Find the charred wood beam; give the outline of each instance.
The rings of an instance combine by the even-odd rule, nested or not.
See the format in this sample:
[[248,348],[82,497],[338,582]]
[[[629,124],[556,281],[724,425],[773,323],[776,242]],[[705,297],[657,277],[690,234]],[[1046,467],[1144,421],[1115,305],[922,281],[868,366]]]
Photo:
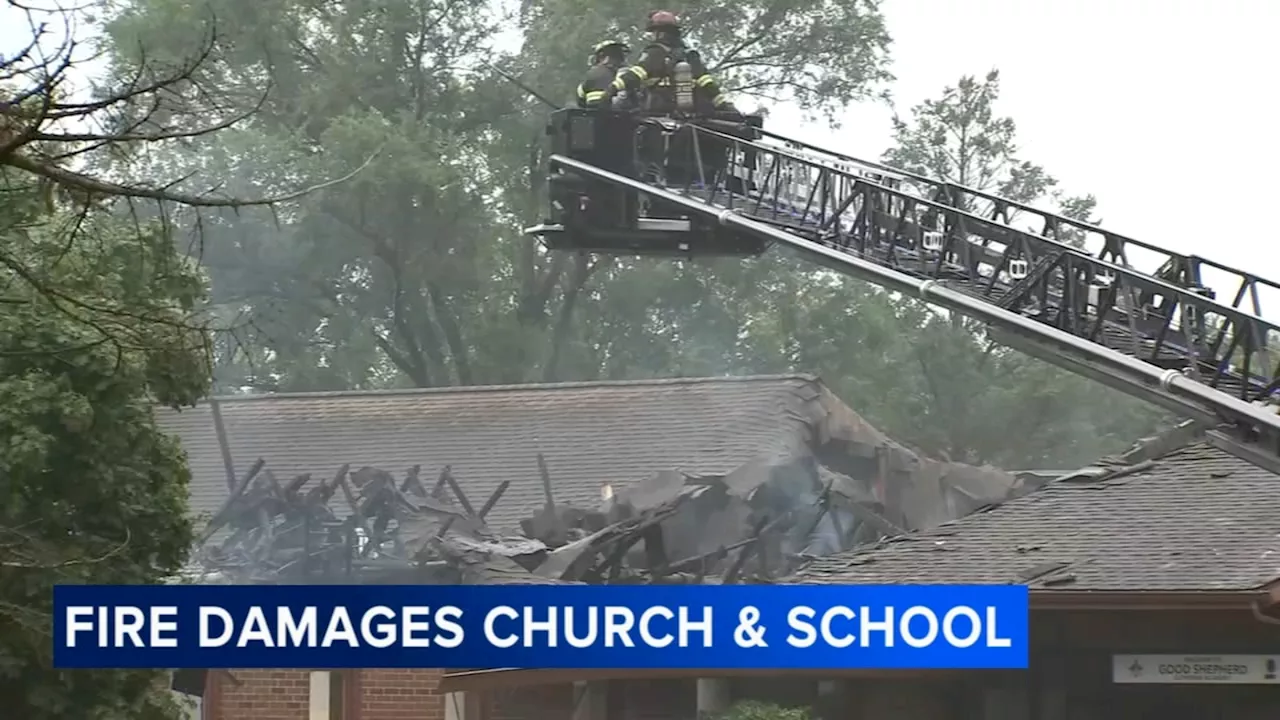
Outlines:
[[362,557],[367,557],[383,544],[386,539],[387,530],[390,525],[392,519],[392,506],[389,504],[383,504],[380,508],[378,514],[374,517],[372,525],[372,534],[367,545],[366,545],[361,554]]
[[278,480],[268,468],[262,475],[262,479],[269,495],[274,498],[281,500],[285,499],[284,498],[283,490]]
[[299,494],[301,490],[311,479],[310,474],[303,474],[296,477],[286,485],[283,489],[286,501],[292,503],[299,500]]
[[319,485],[308,492],[305,501],[308,508],[320,507],[326,505],[336,491],[340,479],[348,473],[350,466],[348,463],[339,468],[332,479],[327,481],[322,481]]
[[213,422],[226,477],[228,491],[233,490],[237,484],[234,462],[230,447],[230,443],[221,411],[221,405],[218,399],[212,397],[209,402]]
[[732,551],[755,544],[757,538],[747,538],[728,545],[722,546],[710,551],[678,561],[663,569],[663,575],[672,575],[680,573],[704,569],[709,565],[713,565],[729,555]]
[[448,531],[450,530],[457,519],[457,516],[449,516],[434,536],[437,541],[445,537]]
[[832,483],[828,482],[824,486],[823,492],[819,497],[817,504],[819,510],[807,528],[803,535],[806,539],[811,538],[817,530],[830,508],[830,498],[832,491]]
[[476,517],[483,520],[498,502],[508,489],[512,483],[508,480],[504,480],[493,492],[478,512]]
[[646,560],[651,576],[651,582],[656,582],[663,574],[662,569],[668,564],[663,527],[661,524],[654,524],[644,529],[642,537],[645,546]]
[[605,560],[583,574],[581,580],[589,584],[599,583],[603,579],[605,570],[609,571],[609,580],[615,580],[619,577],[622,567],[622,562],[626,554],[630,550],[643,539],[643,531],[638,532],[632,531],[622,536],[613,546],[611,551]]
[[[837,550],[846,550],[848,537],[837,513],[832,512],[834,491],[832,482],[827,482],[817,502],[818,511],[804,535],[806,540],[811,539],[824,519],[829,518],[837,539]],[[883,466],[886,460],[884,454],[877,452],[877,464]]]
[[253,550],[253,554],[257,560],[263,559],[271,549],[273,541],[273,532],[272,519],[264,505],[260,503],[257,507],[257,511],[259,526],[259,532],[257,541]]
[[[588,577],[600,577],[611,565],[610,560],[615,556],[620,557],[640,540],[645,527],[662,522],[676,514],[684,498],[679,498],[670,504],[647,511],[643,514],[620,521],[597,532],[589,542],[558,576],[563,580],[586,582]],[[602,564],[596,565],[595,561],[602,554],[607,552],[611,553]],[[615,548],[618,543],[625,546],[620,556]]]
[[847,547],[848,536],[837,512],[832,512],[830,506],[833,500],[833,494],[828,492],[824,503],[823,514],[830,519],[837,541],[837,551],[844,551]]
[[[597,530],[548,554],[551,545],[541,532],[517,540],[493,534],[483,523],[511,487],[511,480],[500,483],[476,511],[447,465],[441,473],[436,488],[459,499],[433,498],[417,480],[418,466],[407,471],[402,478],[370,466],[354,472],[347,464],[333,477],[308,486],[309,477],[302,474],[283,484],[261,465],[222,514],[235,531],[227,542],[203,549],[201,556],[205,569],[221,572],[238,582],[344,581],[401,582],[458,582],[469,573],[457,557],[491,556],[480,563],[503,562],[511,568],[472,581],[501,582],[512,573],[534,572],[548,579],[592,583],[700,583],[710,574],[722,575],[722,583],[743,582],[743,568],[758,560],[749,575],[767,578],[789,569],[791,557],[766,548],[783,530],[790,536],[804,529],[815,513],[800,507],[753,518],[749,525],[733,525],[720,547],[673,563],[672,549],[702,551],[669,522],[697,524],[703,513],[729,510],[721,479],[685,478],[683,489],[657,505],[650,500],[633,507],[625,494],[613,501],[623,517],[610,525],[603,505],[597,510],[555,506],[544,456],[537,456],[547,502],[538,514],[543,527],[563,527],[566,537]],[[832,488],[824,487],[815,524],[832,511]],[[341,510],[329,503],[337,492],[342,492]],[[846,529],[836,522],[837,531],[843,538]],[[417,489],[420,496],[405,495]]]
[[347,503],[352,513],[352,519],[354,526],[364,531],[366,537],[372,542],[372,530],[361,512],[355,495],[350,486],[347,473],[343,472],[339,477],[337,481],[339,486],[342,490]]
[[536,457],[544,494],[545,502],[545,507],[550,510],[554,510],[556,504],[552,487],[552,481],[544,455],[539,452]]
[[400,493],[405,494],[412,492],[420,496],[426,496],[427,492],[421,482],[419,475],[421,469],[421,465],[415,465],[407,471],[406,476],[400,487]]
[[896,524],[870,508],[864,503],[859,502],[836,493],[832,495],[839,498],[838,503],[840,507],[847,509],[860,521],[872,527],[883,536],[893,537],[906,534],[908,530]]
[[699,583],[708,571],[735,550],[741,550],[734,563],[725,573],[722,583],[729,584],[735,581],[744,563],[752,557],[753,553],[751,549],[766,537],[781,527],[794,516],[794,510],[771,520],[767,517],[760,518],[753,527],[750,537],[738,541],[692,557],[677,561],[662,569],[662,575],[667,576],[694,571],[698,572]]
[[767,516],[759,519],[753,529],[750,538],[744,542],[742,549],[724,575],[723,580],[724,584],[731,584],[735,583],[743,567],[754,551],[758,550],[762,538],[769,523],[769,519]]
[[430,496],[438,499],[442,497],[444,489],[447,483],[451,473],[451,466],[445,465],[442,469],[432,490]]
[[230,510],[261,471],[265,465],[265,459],[259,458],[229,494],[221,507],[211,518],[208,524],[197,540],[197,544],[203,544],[227,522],[230,516]]
[[445,480],[458,502],[461,508],[465,511],[468,516],[476,517],[477,514],[461,487],[447,467],[444,476]]

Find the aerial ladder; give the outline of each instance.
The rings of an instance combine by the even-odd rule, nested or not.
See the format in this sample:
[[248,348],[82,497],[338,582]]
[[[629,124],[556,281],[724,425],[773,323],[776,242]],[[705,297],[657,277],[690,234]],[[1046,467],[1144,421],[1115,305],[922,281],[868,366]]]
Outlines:
[[[568,109],[554,112],[547,133],[552,136],[550,219],[526,231],[555,249],[602,253],[755,256],[772,246],[793,250],[835,271],[852,275],[984,322],[1002,343],[1187,417],[1184,425],[1221,449],[1280,474],[1280,415],[1273,403],[1280,390],[1279,327],[1263,318],[1259,290],[1276,291],[1280,285],[1247,272],[1127,238],[1096,226],[970,188],[834,153],[765,131],[759,121],[683,120]],[[1232,300],[1219,299],[1200,277],[1205,266],[1235,279]],[[1161,260],[1153,271],[1136,270],[1128,256],[1138,250]],[[1040,227],[1023,230],[1013,223],[1037,220]],[[663,172],[653,172],[654,152],[660,152]]]

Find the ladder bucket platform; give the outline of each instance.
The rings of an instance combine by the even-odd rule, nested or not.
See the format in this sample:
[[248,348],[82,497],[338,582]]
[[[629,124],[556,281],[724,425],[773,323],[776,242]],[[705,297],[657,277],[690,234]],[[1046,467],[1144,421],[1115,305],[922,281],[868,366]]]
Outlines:
[[[601,182],[589,176],[552,167],[548,180],[549,220],[525,230],[525,234],[539,238],[549,250],[628,255],[754,257],[768,250],[769,241],[724,227],[703,217],[693,216],[668,203],[646,201],[645,192]],[[547,126],[552,152],[629,177],[665,185],[673,181],[688,181],[704,186],[727,182],[728,143],[694,145],[697,139],[687,123],[668,118],[608,110],[566,108],[553,112]],[[759,138],[761,118],[737,116],[736,120],[710,116],[701,120],[727,137]]]

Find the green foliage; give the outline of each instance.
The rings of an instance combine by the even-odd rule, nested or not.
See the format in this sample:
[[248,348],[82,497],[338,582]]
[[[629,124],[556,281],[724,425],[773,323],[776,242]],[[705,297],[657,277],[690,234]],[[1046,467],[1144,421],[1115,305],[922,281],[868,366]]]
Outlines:
[[737,702],[728,710],[717,717],[716,720],[810,720],[811,714],[809,708],[799,707],[785,707],[775,704],[751,700]]
[[150,671],[58,672],[51,668],[52,585],[59,583],[158,583],[182,566],[192,541],[192,527],[186,518],[188,470],[176,442],[158,431],[153,418],[153,403],[190,404],[209,390],[204,332],[192,324],[193,309],[203,300],[203,279],[175,250],[172,238],[155,227],[139,228],[100,209],[64,208],[49,214],[28,179],[11,169],[0,177],[8,200],[0,209],[0,473],[0,702],[12,716],[32,720],[73,717],[113,720],[175,718],[177,710],[163,674]]

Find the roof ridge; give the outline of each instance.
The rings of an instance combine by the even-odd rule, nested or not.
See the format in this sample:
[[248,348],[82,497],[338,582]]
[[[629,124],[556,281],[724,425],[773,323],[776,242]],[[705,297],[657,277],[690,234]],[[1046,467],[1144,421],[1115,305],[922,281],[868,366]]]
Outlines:
[[423,388],[408,388],[373,390],[351,390],[269,393],[215,396],[207,399],[223,403],[291,399],[307,399],[357,397],[406,396],[499,392],[532,392],[607,387],[652,387],[722,383],[773,382],[785,380],[800,380],[812,383],[822,384],[820,377],[811,373],[788,373],[784,374],[705,376],[697,377],[656,378],[632,380],[612,380],[492,385],[454,386]]

